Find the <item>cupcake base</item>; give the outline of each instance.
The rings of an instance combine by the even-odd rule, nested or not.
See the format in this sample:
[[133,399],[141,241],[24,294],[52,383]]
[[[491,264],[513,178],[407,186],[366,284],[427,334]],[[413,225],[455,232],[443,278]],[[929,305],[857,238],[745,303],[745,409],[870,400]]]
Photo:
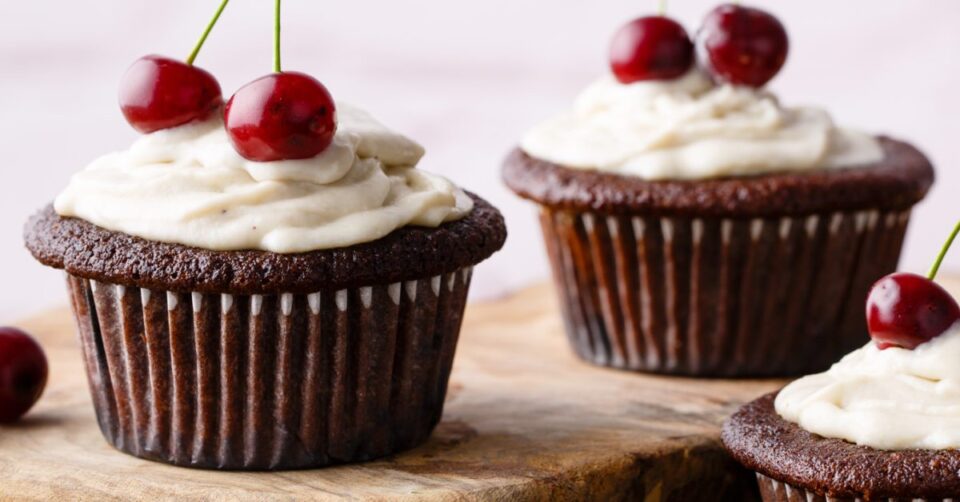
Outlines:
[[821,495],[811,491],[772,479],[761,474],[757,474],[757,478],[761,495],[763,502],[862,502],[870,500],[881,500],[885,502],[952,502],[956,498],[886,497],[874,499],[859,497],[835,497],[827,495]]
[[863,303],[874,280],[896,269],[910,212],[878,209],[775,218],[663,217],[644,215],[612,215],[543,207],[541,221],[569,339],[577,355],[591,363],[623,369],[681,375],[710,376],[777,376],[818,372],[868,340],[863,318]]
[[472,270],[465,269],[420,280],[307,294],[241,295],[165,292],[121,286],[67,276],[99,425],[106,439],[119,450],[144,458],[187,467],[240,470],[301,469],[368,460],[411,448],[425,441],[440,419]]

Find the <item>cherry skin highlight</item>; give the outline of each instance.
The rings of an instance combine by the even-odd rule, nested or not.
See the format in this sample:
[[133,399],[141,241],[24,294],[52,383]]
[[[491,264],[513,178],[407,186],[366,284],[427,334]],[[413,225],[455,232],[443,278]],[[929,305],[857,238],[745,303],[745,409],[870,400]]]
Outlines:
[[896,273],[887,276],[878,281],[871,290],[867,302],[867,320],[870,336],[881,349],[896,347],[912,349],[943,334],[960,320],[960,307],[955,299],[937,283],[919,275],[906,273]]
[[123,114],[132,127],[142,133],[149,133],[182,125],[207,118],[222,107],[223,99],[220,86],[216,79],[207,71],[180,61],[151,54],[135,61],[122,78],[119,93],[119,103]]
[[683,76],[694,64],[694,46],[684,28],[677,22],[662,16],[650,16],[636,19],[625,25],[615,34],[610,49],[610,64],[612,72],[620,82],[625,84],[648,80],[666,80]]
[[729,83],[754,87],[761,87],[773,78],[780,71],[786,60],[789,48],[789,41],[785,28],[776,17],[762,10],[729,4],[716,7],[707,17],[698,35],[698,43],[704,55],[706,65],[718,80]]
[[48,374],[47,360],[41,347],[34,339],[24,332],[16,328],[2,327],[0,331],[0,423],[12,423],[22,417],[39,399],[45,387]]
[[242,87],[227,103],[225,114],[225,123],[230,140],[239,154],[248,160],[264,162],[280,160],[312,158],[322,152],[332,143],[337,127],[335,102],[326,87],[313,77],[298,72],[283,72],[265,76]]

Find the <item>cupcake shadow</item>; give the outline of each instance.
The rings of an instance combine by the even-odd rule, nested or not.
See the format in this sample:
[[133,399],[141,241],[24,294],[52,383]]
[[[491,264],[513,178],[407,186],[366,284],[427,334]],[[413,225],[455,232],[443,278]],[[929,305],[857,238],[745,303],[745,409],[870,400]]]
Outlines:
[[[612,437],[621,434],[617,425],[560,419],[552,420],[537,400],[499,396],[488,401],[474,395],[473,402],[488,402],[492,405],[472,408],[466,413],[454,406],[455,412],[439,424],[431,438],[423,445],[409,452],[390,457],[370,465],[434,479],[438,476],[464,477],[475,482],[488,481],[500,491],[504,482],[510,481],[513,492],[541,500],[643,500],[652,494],[661,494],[663,499],[693,501],[738,500],[749,501],[759,500],[756,482],[752,474],[732,461],[714,441],[697,441],[685,436],[669,438],[658,448],[646,448],[639,440],[633,453]],[[517,417],[543,416],[542,420],[519,425]],[[475,427],[468,416],[479,417]]]

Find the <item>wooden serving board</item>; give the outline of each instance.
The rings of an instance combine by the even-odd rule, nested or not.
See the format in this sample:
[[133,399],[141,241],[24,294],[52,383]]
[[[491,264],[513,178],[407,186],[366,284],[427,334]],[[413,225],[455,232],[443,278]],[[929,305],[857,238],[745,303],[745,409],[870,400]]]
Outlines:
[[777,387],[783,382],[702,380],[641,375],[592,367],[578,361],[568,349],[551,287],[542,284],[496,302],[469,306],[442,422],[427,444],[412,451],[371,463],[307,471],[264,473],[235,473],[184,469],[137,459],[113,450],[101,437],[91,404],[72,318],[67,308],[55,310],[19,324],[40,338],[50,358],[51,379],[42,401],[20,424],[0,428],[0,500],[107,500],[125,498],[148,500],[323,500],[345,498],[369,500],[551,500],[749,500],[752,478],[725,457],[718,441],[720,422],[740,404]]

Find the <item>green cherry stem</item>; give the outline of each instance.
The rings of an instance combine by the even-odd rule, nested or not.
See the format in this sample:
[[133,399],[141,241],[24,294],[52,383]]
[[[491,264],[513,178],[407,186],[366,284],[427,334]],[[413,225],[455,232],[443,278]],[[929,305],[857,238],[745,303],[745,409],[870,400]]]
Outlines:
[[274,72],[278,73],[282,72],[281,67],[281,0],[275,0],[275,15],[274,38]]
[[665,16],[666,14],[668,0],[660,0],[658,10],[659,16]]
[[945,257],[952,245],[954,241],[960,232],[960,222],[959,220],[939,254],[928,274],[928,279],[934,280]]
[[186,60],[187,65],[193,65],[193,64],[206,40],[219,19],[222,13],[230,0],[223,0],[216,12],[215,12],[214,16],[207,26],[198,42]]

